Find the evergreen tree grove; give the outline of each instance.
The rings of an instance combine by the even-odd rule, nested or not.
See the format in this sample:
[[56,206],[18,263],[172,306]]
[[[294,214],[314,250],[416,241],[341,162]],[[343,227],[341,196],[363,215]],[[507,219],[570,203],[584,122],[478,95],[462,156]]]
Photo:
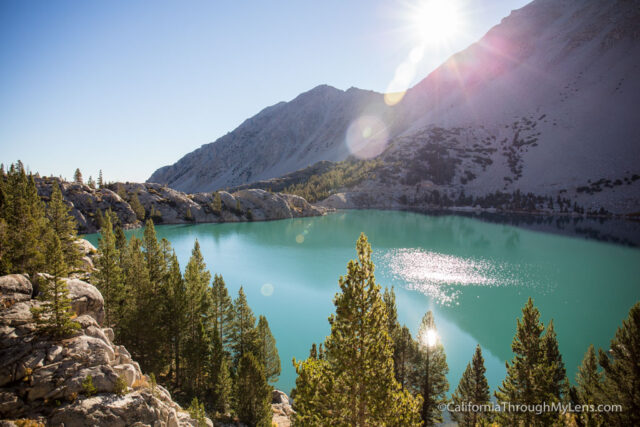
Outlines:
[[[377,425],[420,425],[418,409],[422,401],[401,388],[395,379],[393,364],[393,343],[388,331],[388,313],[380,291],[380,287],[375,281],[373,264],[371,260],[371,247],[363,233],[358,240],[356,246],[358,257],[357,261],[349,261],[347,268],[347,275],[340,278],[339,283],[341,291],[335,298],[336,314],[330,317],[331,334],[326,340],[326,362],[310,360],[300,363],[294,362],[299,373],[296,391],[296,405],[300,419],[318,418],[328,424],[360,426]],[[323,414],[312,412],[319,410],[313,400],[316,396],[311,390],[320,390],[330,409]],[[321,381],[317,384],[305,384],[304,381]],[[317,369],[326,363],[321,375]]]

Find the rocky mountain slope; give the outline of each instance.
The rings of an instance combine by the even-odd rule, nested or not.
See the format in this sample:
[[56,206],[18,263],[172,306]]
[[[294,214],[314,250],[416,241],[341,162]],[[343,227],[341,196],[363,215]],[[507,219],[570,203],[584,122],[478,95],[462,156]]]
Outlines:
[[212,222],[232,222],[272,220],[308,216],[316,216],[324,214],[326,209],[313,206],[301,197],[285,194],[276,194],[257,189],[248,189],[237,191],[232,194],[223,191],[219,192],[221,205],[219,211],[215,205],[215,195],[211,193],[186,194],[158,184],[117,183],[100,189],[94,189],[86,185],[61,181],[56,178],[37,178],[36,183],[39,195],[45,202],[49,200],[53,180],[58,181],[64,198],[71,208],[71,213],[77,221],[80,233],[90,233],[98,231],[99,216],[109,208],[116,214],[125,228],[134,228],[142,225],[141,217],[130,207],[135,193],[144,211],[144,218],[152,218],[156,224],[170,224]]
[[289,102],[269,107],[220,140],[204,146],[175,163],[154,173],[149,180],[188,191],[236,186],[283,175],[322,160],[344,160],[350,153],[346,138],[349,125],[364,115],[384,125],[387,147],[379,157],[383,162],[382,178],[359,186],[354,192],[372,196],[371,189],[409,199],[409,204],[420,204],[435,189],[453,199],[464,193],[482,197],[498,191],[512,194],[517,191],[554,199],[561,197],[592,211],[601,208],[617,213],[640,212],[640,123],[635,118],[640,95],[640,80],[634,77],[640,72],[640,2],[636,0],[536,0],[506,17],[479,41],[455,55],[405,94],[404,100],[392,107],[384,106],[381,95],[351,89],[345,92],[326,87],[317,88]]
[[382,94],[353,88],[343,91],[326,85],[322,85],[300,95],[290,102],[282,102],[265,109],[213,143],[207,144],[187,155],[171,166],[166,166],[156,171],[147,182],[161,183],[185,192],[199,192],[216,190],[279,176],[302,168],[321,160],[339,161],[350,154],[344,143],[344,135],[352,121],[364,114],[386,109]]
[[[33,286],[28,277],[14,274],[0,277],[0,374],[0,420],[5,420],[5,425],[24,425],[25,419],[48,425],[72,427],[90,425],[103,426],[197,426],[196,421],[173,400],[167,390],[158,385],[152,388],[149,378],[143,375],[137,362],[133,361],[125,347],[113,344],[113,330],[99,326],[104,317],[103,297],[94,286],[77,279],[66,279],[73,309],[78,316],[76,320],[83,328],[73,336],[63,340],[54,340],[38,333],[30,309],[39,306],[40,302],[32,298]],[[96,394],[87,393],[82,384],[90,374]],[[116,394],[116,384],[119,378],[124,379],[126,390]],[[12,419],[16,424],[7,424]],[[207,425],[214,425],[207,419]]]

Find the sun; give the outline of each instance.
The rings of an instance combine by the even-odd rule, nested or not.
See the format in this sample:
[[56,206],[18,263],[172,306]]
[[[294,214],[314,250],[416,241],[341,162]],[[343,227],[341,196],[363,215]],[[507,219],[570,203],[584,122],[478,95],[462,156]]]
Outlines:
[[414,26],[419,37],[423,44],[428,45],[447,43],[459,33],[462,21],[459,2],[455,0],[423,0],[415,6],[413,21]]

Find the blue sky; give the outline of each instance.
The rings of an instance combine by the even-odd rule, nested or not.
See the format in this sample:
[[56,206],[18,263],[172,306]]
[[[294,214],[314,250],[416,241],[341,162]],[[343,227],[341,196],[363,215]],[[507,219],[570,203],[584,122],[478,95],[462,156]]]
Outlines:
[[[232,1],[79,1],[0,0],[0,162],[7,164],[20,159],[33,171],[70,177],[78,166],[86,178],[102,169],[106,180],[143,181],[158,167],[171,163],[203,144],[213,141],[265,107],[289,99],[322,83],[345,89],[352,86],[384,92],[398,67],[419,42],[412,13],[420,0]],[[427,48],[413,82],[419,81],[451,54],[468,46],[514,9],[524,6],[528,0],[457,0],[465,27],[444,46]]]

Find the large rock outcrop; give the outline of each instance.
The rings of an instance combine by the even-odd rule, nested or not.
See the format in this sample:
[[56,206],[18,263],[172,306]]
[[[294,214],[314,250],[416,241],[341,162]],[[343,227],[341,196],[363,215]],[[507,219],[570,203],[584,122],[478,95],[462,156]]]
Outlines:
[[[124,347],[113,343],[113,330],[99,326],[104,316],[103,297],[95,287],[78,279],[67,279],[72,306],[77,315],[76,321],[81,325],[81,330],[70,338],[55,340],[41,334],[37,329],[30,308],[39,306],[40,302],[32,298],[33,286],[27,276],[14,274],[0,277],[0,420],[29,419],[55,426],[172,426],[196,426],[196,422],[172,400],[170,394],[161,386],[150,387],[148,379]],[[89,396],[85,393],[82,383],[91,374],[97,394]],[[115,394],[116,381],[124,381],[127,387],[125,393]]]
[[[285,194],[268,192],[261,189],[241,190],[232,194],[220,190],[221,207],[219,211],[215,204],[215,193],[206,193],[186,194],[163,185],[146,183],[124,183],[112,184],[105,188],[95,189],[83,184],[65,182],[55,178],[38,178],[36,182],[39,194],[46,203],[49,199],[53,180],[58,181],[64,198],[77,221],[80,233],[93,233],[99,229],[99,218],[108,208],[117,215],[124,228],[135,228],[143,225],[130,205],[135,194],[144,209],[144,217],[153,219],[156,224],[180,224],[218,222],[235,222],[273,220],[307,216],[319,216],[325,213],[326,209],[312,205],[302,198]],[[90,248],[84,248],[86,255],[90,254]]]

